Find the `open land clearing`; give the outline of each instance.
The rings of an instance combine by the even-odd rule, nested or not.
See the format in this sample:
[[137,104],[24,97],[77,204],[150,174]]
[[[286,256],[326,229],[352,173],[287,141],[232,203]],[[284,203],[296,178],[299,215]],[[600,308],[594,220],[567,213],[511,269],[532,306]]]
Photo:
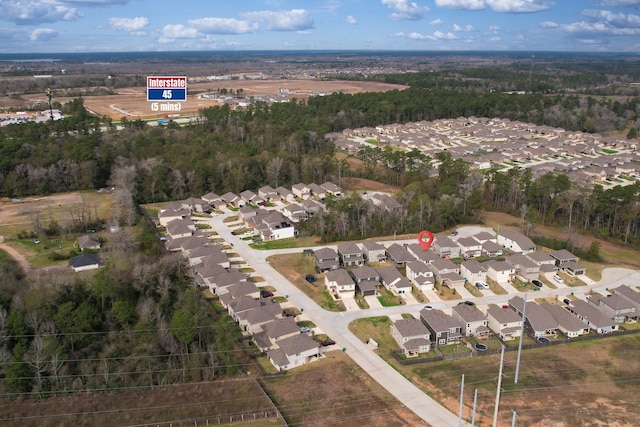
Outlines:
[[[288,95],[299,100],[309,98],[312,94],[341,92],[347,94],[370,92],[382,92],[405,89],[406,86],[376,82],[355,81],[293,80],[226,80],[201,83],[189,83],[187,101],[181,103],[181,111],[173,112],[184,116],[195,115],[200,109],[222,105],[218,101],[198,98],[197,93],[214,93],[221,89],[242,89],[244,98],[276,95],[279,89],[285,89]],[[115,89],[116,95],[83,96],[84,105],[89,111],[98,116],[105,116],[117,120],[125,116],[128,120],[157,118],[164,117],[165,113],[151,111],[151,102],[146,99],[146,87],[136,87],[132,88]],[[45,93],[21,96],[31,103],[43,103],[47,101]],[[54,99],[63,104],[75,98],[60,98]]]

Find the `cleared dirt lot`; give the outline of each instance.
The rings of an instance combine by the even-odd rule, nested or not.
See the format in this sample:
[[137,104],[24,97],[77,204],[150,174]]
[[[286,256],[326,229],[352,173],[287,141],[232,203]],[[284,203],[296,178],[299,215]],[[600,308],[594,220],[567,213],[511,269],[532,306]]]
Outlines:
[[[215,81],[203,83],[189,83],[187,101],[181,103],[181,110],[177,112],[151,112],[151,102],[146,100],[146,87],[117,89],[117,95],[101,96],[83,96],[85,107],[91,112],[99,116],[106,116],[116,120],[126,116],[128,120],[162,117],[166,114],[179,114],[185,116],[195,114],[200,109],[221,104],[217,101],[200,99],[194,93],[217,92],[218,89],[233,89],[234,93],[238,89],[242,89],[245,98],[274,95],[281,89],[287,90],[289,96],[299,99],[307,99],[311,94],[340,92],[348,94],[367,92],[381,92],[406,89],[406,86],[376,82],[348,81],[294,80],[230,80],[226,81]],[[24,95],[23,98],[33,102],[47,102],[44,94]],[[64,104],[73,98],[58,98],[57,101]]]

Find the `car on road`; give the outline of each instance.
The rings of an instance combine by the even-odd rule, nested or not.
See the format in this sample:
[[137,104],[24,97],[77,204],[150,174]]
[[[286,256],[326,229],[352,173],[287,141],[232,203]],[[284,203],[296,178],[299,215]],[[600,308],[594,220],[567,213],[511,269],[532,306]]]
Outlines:
[[543,286],[543,282],[541,282],[541,281],[537,279],[533,279],[531,282],[534,286],[538,287],[542,287]]
[[433,310],[434,308],[434,307],[430,305],[426,305],[425,307],[424,305],[424,310]]
[[475,303],[472,301],[462,301],[464,302],[460,302],[456,305],[464,305],[471,306],[475,306]]
[[553,277],[553,280],[560,284],[564,284],[564,280],[559,275],[555,274]]
[[457,236],[459,234],[458,231],[453,231],[452,233],[451,231],[451,236]]

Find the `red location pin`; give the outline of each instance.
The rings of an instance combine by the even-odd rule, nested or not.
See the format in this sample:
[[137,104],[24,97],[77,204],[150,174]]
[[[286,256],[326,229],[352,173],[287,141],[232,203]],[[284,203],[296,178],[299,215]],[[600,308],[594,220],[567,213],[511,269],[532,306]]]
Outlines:
[[[428,250],[429,248],[432,244],[434,240],[434,236],[431,232],[427,230],[424,230],[419,233],[418,237],[418,241],[424,251]],[[425,241],[424,236],[428,236],[426,240]]]

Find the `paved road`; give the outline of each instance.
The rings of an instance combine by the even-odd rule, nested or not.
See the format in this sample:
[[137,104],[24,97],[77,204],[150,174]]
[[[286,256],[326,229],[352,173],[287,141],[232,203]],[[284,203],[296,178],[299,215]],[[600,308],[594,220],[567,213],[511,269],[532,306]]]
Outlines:
[[[282,295],[287,295],[289,302],[303,311],[303,316],[314,322],[321,330],[337,342],[355,362],[390,393],[427,423],[435,427],[458,425],[458,416],[449,411],[423,392],[379,357],[364,343],[348,330],[348,326],[354,319],[378,316],[394,316],[409,312],[416,313],[424,306],[417,303],[391,307],[372,307],[366,310],[355,310],[337,313],[324,310],[277,271],[266,261],[267,257],[275,254],[300,253],[303,248],[298,248],[268,251],[260,251],[250,248],[247,241],[241,240],[240,236],[233,236],[228,225],[222,222],[226,215],[219,215],[208,220],[212,228],[216,230],[220,237],[233,244],[233,252],[237,253],[262,277]],[[561,297],[572,292],[578,297],[583,297],[590,291],[602,291],[624,284],[640,282],[640,272],[622,268],[610,268],[603,272],[601,281],[596,283],[588,280],[586,286],[564,289],[552,289],[547,287],[533,293],[536,298],[545,297]],[[505,295],[490,294],[473,300],[480,305],[495,304],[502,305],[519,292],[511,292]],[[437,309],[448,309],[460,301],[441,301],[430,298],[430,305]],[[479,230],[469,228],[468,233],[473,234]],[[465,426],[471,425],[463,422]]]

